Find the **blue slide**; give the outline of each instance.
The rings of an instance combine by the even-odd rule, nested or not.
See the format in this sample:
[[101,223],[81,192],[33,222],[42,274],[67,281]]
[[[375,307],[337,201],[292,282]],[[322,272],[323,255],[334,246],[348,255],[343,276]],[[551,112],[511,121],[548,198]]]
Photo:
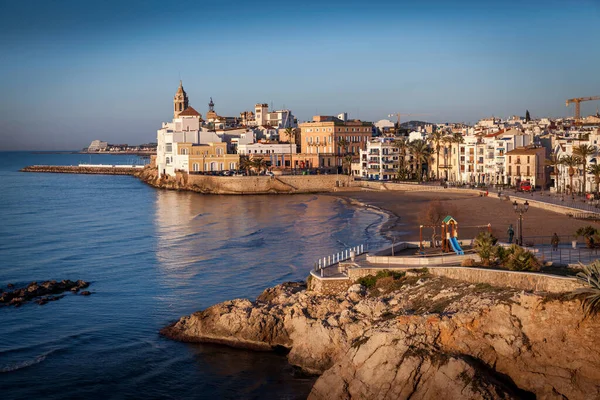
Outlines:
[[456,237],[452,237],[450,240],[450,243],[453,250],[454,250],[456,254],[460,255],[464,255],[464,252],[460,246],[458,242]]

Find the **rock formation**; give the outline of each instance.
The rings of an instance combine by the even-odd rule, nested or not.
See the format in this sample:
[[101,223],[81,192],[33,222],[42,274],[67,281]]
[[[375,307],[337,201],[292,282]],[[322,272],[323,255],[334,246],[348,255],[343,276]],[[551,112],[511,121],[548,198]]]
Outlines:
[[596,344],[600,318],[584,319],[578,301],[559,296],[549,296],[456,281],[421,272],[416,276],[384,279],[368,292],[362,285],[354,285],[346,292],[336,296],[327,296],[308,291],[304,283],[287,283],[267,290],[253,302],[239,299],[222,303],[183,318],[160,332],[179,341],[212,342],[260,350],[286,350],[289,362],[310,373],[321,374],[308,398],[315,399],[359,398],[422,399],[438,398],[499,399],[533,398],[544,399],[583,399],[600,398],[600,349]]
[[[75,281],[67,280],[58,281],[52,280],[40,283],[34,282],[29,283],[25,288],[15,289],[14,284],[7,284],[7,289],[14,289],[5,291],[0,288],[0,306],[5,305],[10,305],[18,307],[27,302],[33,300],[40,305],[43,305],[50,301],[55,301],[65,296],[60,294],[64,292],[69,291],[76,293],[80,290],[88,287],[89,283],[82,280]],[[80,293],[82,294],[87,293],[89,296],[90,292],[86,291]]]

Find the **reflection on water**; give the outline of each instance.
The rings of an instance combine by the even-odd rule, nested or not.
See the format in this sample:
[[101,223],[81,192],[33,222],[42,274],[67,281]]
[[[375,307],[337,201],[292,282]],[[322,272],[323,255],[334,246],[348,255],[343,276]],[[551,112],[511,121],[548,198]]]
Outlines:
[[284,398],[307,397],[312,380],[296,376],[283,357],[274,354],[246,352],[219,346],[182,344],[159,337],[158,330],[179,317],[228,299],[240,297],[255,298],[263,289],[288,280],[305,279],[313,262],[320,257],[366,241],[374,247],[382,243],[376,232],[384,217],[369,210],[348,207],[334,197],[309,195],[287,196],[208,196],[192,193],[156,190],[129,176],[110,176],[18,173],[18,169],[33,164],[76,164],[77,155],[38,155],[7,153],[0,155],[0,177],[4,186],[0,199],[0,288],[10,282],[19,284],[50,279],[84,279],[92,282],[92,297],[71,295],[41,307],[31,303],[20,308],[0,308],[0,393],[10,399],[83,397],[88,398]]

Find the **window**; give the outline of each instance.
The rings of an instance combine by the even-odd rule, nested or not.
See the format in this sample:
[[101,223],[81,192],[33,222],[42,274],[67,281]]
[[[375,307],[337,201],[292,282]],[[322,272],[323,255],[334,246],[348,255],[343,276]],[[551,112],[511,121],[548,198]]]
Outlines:
[[172,151],[172,143],[166,143],[165,148],[165,152],[167,153],[171,153]]
[[316,127],[315,132],[319,132],[319,128],[317,128]]
[[530,163],[530,156],[527,156],[527,163]]
[[229,168],[231,169],[229,170],[235,170],[235,162],[230,162]]
[[224,170],[224,163],[220,163],[220,170]]
[[194,163],[193,166],[193,171],[199,171],[199,165],[198,163]]
[[222,148],[217,148],[217,155],[220,156],[224,153],[223,152]]
[[317,135],[316,140],[316,144],[319,144],[319,138]]

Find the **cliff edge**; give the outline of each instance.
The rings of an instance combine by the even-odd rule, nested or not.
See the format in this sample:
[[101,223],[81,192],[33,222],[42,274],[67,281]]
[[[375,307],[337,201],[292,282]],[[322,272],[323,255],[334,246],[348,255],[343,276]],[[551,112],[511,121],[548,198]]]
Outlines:
[[583,399],[600,398],[600,349],[596,344],[600,318],[583,319],[579,301],[556,295],[549,296],[447,279],[415,271],[399,278],[391,277],[380,280],[368,291],[361,285],[355,284],[346,292],[336,296],[307,291],[304,283],[286,283],[266,290],[254,302],[244,299],[228,301],[182,318],[160,332],[166,336],[181,341],[222,343],[232,346],[263,350],[277,349],[286,351],[289,362],[308,372],[320,375],[310,394],[311,399],[341,398],[416,399],[442,398],[451,399]]

